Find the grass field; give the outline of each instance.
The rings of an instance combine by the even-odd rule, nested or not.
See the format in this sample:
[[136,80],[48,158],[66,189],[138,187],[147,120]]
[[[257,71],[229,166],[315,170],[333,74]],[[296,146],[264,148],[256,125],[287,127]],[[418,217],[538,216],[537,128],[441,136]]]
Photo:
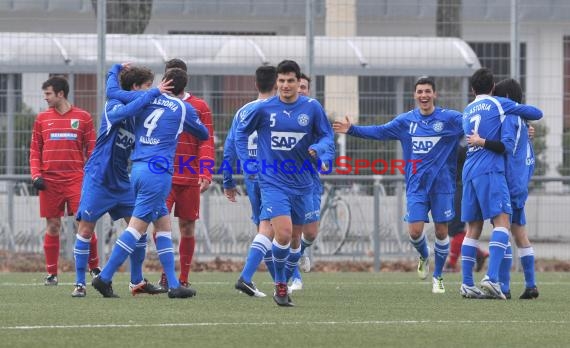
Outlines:
[[[60,275],[60,286],[45,287],[40,273],[0,273],[0,347],[30,347],[34,346],[57,347],[179,347],[331,347],[538,347],[568,347],[570,343],[570,276],[566,273],[538,273],[540,298],[532,301],[517,300],[524,287],[521,274],[514,274],[512,288],[514,300],[463,300],[458,293],[460,277],[458,273],[446,276],[446,295],[431,294],[431,281],[419,281],[414,273],[309,273],[305,275],[305,289],[293,294],[294,308],[278,308],[270,297],[252,298],[234,291],[233,285],[238,275],[234,273],[193,273],[190,278],[199,295],[191,299],[169,299],[165,295],[132,297],[127,290],[128,279],[126,274],[117,274],[114,284],[115,292],[122,296],[118,299],[104,299],[89,285],[87,298],[70,298],[73,278],[70,273]],[[264,274],[258,274],[256,280],[261,291],[272,294],[272,286]],[[157,280],[158,274],[147,274],[150,279]]]

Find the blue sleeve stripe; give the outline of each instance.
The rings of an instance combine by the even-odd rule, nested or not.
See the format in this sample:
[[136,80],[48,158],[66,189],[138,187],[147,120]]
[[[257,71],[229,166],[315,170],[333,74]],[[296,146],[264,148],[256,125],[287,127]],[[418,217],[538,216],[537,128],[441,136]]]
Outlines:
[[522,124],[521,118],[519,116],[515,116],[517,117],[517,123],[518,127],[515,139],[515,142],[513,150],[513,155],[516,154],[517,149],[520,141],[521,136]]
[[489,96],[488,98],[484,98],[491,101],[495,104],[498,109],[500,116],[500,122],[502,123],[504,120],[506,116],[503,109],[501,104],[498,100],[493,97]]

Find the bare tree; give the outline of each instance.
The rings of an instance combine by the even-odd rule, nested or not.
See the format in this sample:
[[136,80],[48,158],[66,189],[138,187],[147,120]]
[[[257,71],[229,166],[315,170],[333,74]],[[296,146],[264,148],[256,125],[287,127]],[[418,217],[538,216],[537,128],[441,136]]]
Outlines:
[[[107,22],[106,29],[107,33],[140,34],[144,32],[150,20],[152,11],[153,0],[111,0],[107,2],[107,14],[106,18]],[[97,12],[97,0],[91,0],[94,11]]]

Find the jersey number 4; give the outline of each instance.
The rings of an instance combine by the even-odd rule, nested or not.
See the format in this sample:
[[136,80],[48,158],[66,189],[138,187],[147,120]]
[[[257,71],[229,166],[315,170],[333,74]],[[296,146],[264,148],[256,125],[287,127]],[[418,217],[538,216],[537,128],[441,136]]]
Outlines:
[[143,126],[147,129],[146,136],[150,137],[153,131],[157,126],[158,121],[162,115],[164,113],[165,109],[157,109],[152,112],[152,113],[148,115],[144,121]]

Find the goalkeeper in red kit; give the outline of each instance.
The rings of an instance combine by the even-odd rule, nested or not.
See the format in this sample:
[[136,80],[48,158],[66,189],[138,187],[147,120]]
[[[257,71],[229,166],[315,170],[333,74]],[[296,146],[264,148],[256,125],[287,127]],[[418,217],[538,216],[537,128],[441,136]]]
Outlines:
[[[68,81],[60,76],[54,76],[43,83],[42,87],[44,98],[48,105],[48,109],[39,113],[34,123],[30,147],[30,168],[33,185],[39,192],[40,208],[40,216],[46,219],[46,231],[44,239],[44,246],[47,274],[45,278],[45,285],[57,285],[58,261],[60,245],[59,236],[62,222],[61,218],[67,207],[67,214],[72,215],[76,213],[79,204],[83,177],[83,168],[95,145],[95,133],[91,116],[88,112],[73,105],[67,100],[69,89]],[[91,270],[98,269],[97,242],[96,238],[92,238],[90,247],[89,266]]]

